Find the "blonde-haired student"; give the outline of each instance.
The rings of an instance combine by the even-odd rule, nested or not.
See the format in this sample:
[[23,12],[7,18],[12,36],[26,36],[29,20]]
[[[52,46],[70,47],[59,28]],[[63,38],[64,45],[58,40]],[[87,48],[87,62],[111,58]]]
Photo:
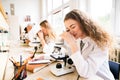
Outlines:
[[45,54],[38,56],[35,58],[33,59],[47,59],[48,58],[49,60],[50,56],[50,55],[54,49],[55,42],[56,38],[56,35],[52,28],[50,24],[47,20],[43,20],[40,24],[40,28],[41,28],[38,32],[37,34],[40,40],[40,42],[43,48],[43,51]]

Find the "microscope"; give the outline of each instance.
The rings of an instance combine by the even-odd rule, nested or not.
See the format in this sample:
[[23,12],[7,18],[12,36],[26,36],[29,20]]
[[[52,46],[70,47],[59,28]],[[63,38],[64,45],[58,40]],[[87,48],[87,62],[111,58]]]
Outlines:
[[24,32],[21,34],[20,41],[21,39],[21,44],[28,45],[29,41],[28,38],[28,34]]
[[51,57],[57,61],[59,61],[57,63],[50,68],[50,71],[56,76],[61,76],[66,74],[71,73],[75,71],[75,67],[73,66],[73,62],[71,58],[70,59],[68,55],[66,55],[65,50],[61,45],[61,47],[59,46],[54,46],[54,50],[53,51],[51,56],[50,54]]
[[36,35],[32,38],[34,39],[29,43],[29,46],[34,47],[34,48],[37,47],[37,49],[36,53],[43,53],[43,48],[41,43],[38,39]]

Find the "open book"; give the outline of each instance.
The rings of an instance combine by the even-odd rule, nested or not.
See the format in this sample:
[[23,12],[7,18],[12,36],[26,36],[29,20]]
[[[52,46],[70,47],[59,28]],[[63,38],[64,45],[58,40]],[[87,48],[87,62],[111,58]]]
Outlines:
[[33,73],[38,71],[47,66],[48,66],[48,65],[50,62],[50,60],[37,60],[35,61],[29,61],[26,67],[27,70]]
[[48,59],[44,60],[41,60],[29,61],[28,64],[37,64],[46,63],[50,63],[50,60]]

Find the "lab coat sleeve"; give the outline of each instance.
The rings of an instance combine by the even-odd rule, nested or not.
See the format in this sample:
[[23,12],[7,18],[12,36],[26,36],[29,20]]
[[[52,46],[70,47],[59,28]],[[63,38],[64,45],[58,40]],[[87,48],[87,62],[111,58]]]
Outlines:
[[94,75],[95,75],[99,68],[107,58],[108,57],[107,52],[108,54],[108,50],[104,50],[104,51],[98,48],[96,48],[91,52],[89,53],[87,58],[86,59],[81,55],[80,51],[78,51],[70,56],[73,61],[78,73],[81,77],[88,78]]
[[50,56],[52,53],[54,49],[55,43],[53,42],[46,44],[45,45],[43,49],[44,54],[45,52],[44,59],[50,59],[51,57]]

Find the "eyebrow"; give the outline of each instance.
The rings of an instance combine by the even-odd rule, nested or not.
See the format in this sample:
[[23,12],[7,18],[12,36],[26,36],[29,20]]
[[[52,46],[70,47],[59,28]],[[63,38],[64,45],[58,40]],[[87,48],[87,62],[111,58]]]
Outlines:
[[[69,27],[70,27],[70,28],[74,25],[76,24],[71,24]],[[66,29],[68,29],[67,27]]]
[[71,27],[76,24],[72,24],[68,27]]
[[76,24],[71,24],[69,27],[70,27],[70,28],[74,25]]

